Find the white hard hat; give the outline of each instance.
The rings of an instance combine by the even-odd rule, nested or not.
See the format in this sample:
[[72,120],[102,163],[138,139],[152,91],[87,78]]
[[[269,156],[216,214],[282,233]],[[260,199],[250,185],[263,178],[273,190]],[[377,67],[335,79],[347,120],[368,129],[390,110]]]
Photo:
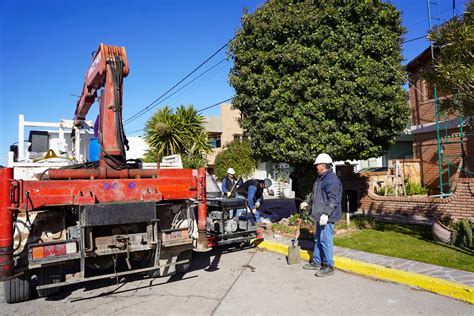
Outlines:
[[233,175],[235,175],[235,170],[232,168],[228,168],[227,173]]
[[327,154],[326,153],[322,153],[318,155],[315,160],[314,165],[321,164],[332,164],[333,162],[332,158]]

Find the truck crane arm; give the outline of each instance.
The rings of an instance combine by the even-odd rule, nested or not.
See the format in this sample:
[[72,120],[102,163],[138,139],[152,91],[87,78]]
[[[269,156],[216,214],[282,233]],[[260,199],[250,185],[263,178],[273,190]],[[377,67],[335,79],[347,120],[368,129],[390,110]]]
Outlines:
[[127,76],[129,72],[128,63],[124,46],[120,47],[107,45],[101,43],[98,49],[95,53],[93,60],[86,73],[82,93],[77,103],[74,118],[74,122],[76,126],[81,125],[81,121],[84,121],[91,106],[96,100],[98,91],[103,88],[100,95],[99,102],[99,143],[102,149],[101,160],[106,159],[111,160],[114,164],[125,162],[124,135],[122,119],[122,94],[123,78]]

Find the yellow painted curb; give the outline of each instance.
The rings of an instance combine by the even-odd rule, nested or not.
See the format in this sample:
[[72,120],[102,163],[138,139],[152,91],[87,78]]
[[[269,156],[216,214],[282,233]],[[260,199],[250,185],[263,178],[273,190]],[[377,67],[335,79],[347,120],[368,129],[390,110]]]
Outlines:
[[[469,286],[425,275],[399,270],[359,261],[343,257],[335,256],[334,259],[336,268],[342,270],[370,277],[394,282],[416,287],[435,293],[450,297],[470,303],[474,305],[474,287]],[[281,244],[276,242],[268,241],[255,241],[255,246],[285,255],[288,255],[288,245]],[[310,257],[310,251],[300,250],[300,258],[309,261]]]

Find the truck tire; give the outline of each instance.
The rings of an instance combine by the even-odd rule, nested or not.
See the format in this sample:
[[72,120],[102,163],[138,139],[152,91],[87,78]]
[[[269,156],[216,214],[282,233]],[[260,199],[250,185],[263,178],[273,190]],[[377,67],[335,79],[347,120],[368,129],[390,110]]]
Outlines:
[[178,255],[177,261],[187,260],[189,261],[188,263],[176,265],[175,270],[176,268],[176,273],[186,273],[189,269],[191,264],[192,250],[185,250]]
[[6,303],[16,303],[28,300],[31,295],[31,282],[29,274],[26,273],[21,276],[8,280],[4,282],[4,296]]
[[[37,285],[43,285],[62,282],[64,278],[61,266],[51,266],[49,267],[45,267],[38,269],[37,276]],[[45,289],[41,290],[37,290],[38,297],[47,297],[59,293],[61,289],[60,287],[55,287],[53,288]]]

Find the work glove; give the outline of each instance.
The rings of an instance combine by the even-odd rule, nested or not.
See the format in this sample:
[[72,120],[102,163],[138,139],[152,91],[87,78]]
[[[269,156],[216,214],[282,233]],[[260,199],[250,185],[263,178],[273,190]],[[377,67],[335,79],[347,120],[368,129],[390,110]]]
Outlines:
[[260,206],[260,202],[257,201],[255,204],[255,209],[258,209]]
[[257,209],[255,207],[253,210],[252,208],[252,213],[255,214],[256,214]]
[[309,205],[308,204],[307,202],[302,202],[300,205],[300,210],[307,210]]
[[230,192],[226,192],[226,196],[229,198],[230,197],[232,193]]
[[319,226],[323,226],[327,224],[328,222],[328,215],[324,214],[322,214],[320,218],[319,224],[321,225]]

